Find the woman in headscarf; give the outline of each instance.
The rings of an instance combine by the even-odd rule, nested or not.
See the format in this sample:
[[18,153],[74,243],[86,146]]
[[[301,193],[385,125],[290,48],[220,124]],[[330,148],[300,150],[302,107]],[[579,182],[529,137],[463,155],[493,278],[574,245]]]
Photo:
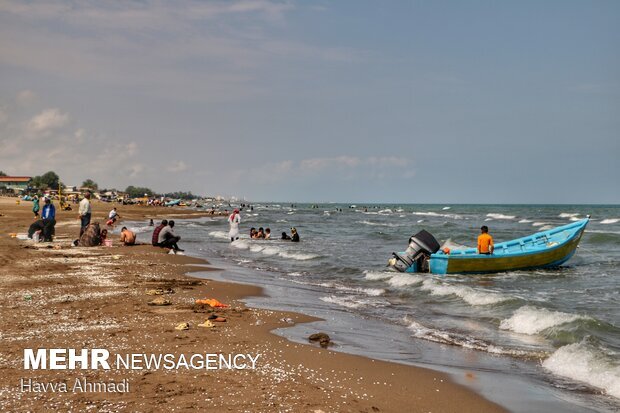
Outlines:
[[239,239],[239,225],[241,221],[240,215],[239,213],[239,209],[234,209],[233,213],[228,217],[228,221],[230,226],[229,235],[231,242],[235,241],[235,240]]

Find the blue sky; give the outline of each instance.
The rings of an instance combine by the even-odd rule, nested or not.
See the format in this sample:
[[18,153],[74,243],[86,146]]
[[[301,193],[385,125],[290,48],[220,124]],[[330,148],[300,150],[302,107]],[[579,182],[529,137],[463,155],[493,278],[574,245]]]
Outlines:
[[252,200],[369,202],[506,203],[620,203],[620,138],[620,3],[613,1],[432,1],[322,1],[312,2],[245,0],[238,1],[138,2],[0,2],[0,170],[13,174],[32,175],[55,169],[69,185],[91,177],[105,187],[149,186],[158,191],[189,190],[199,194],[237,196]]

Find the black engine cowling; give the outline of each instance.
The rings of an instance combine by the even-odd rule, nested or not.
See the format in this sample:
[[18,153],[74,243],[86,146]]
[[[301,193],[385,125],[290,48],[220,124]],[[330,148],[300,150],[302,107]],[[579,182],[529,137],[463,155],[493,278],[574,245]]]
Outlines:
[[389,260],[388,265],[396,270],[400,272],[404,272],[415,263],[417,263],[417,272],[428,272],[428,260],[431,254],[435,253],[440,249],[440,245],[436,239],[430,233],[425,230],[423,230],[409,238],[409,245],[405,252],[401,254],[394,252],[392,253],[393,258]]

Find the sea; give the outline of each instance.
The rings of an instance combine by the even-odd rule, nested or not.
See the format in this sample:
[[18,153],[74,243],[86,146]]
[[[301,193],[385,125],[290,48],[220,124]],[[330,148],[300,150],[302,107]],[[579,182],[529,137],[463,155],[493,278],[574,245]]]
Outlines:
[[[247,298],[250,306],[300,312],[325,320],[277,330],[276,333],[296,342],[307,342],[307,335],[321,330],[329,334],[336,345],[332,349],[400,363],[411,364],[448,372],[457,381],[514,411],[601,412],[620,411],[620,205],[503,205],[319,204],[255,203],[241,210],[241,238],[231,244],[225,219],[208,217],[191,220],[177,220],[176,233],[182,237],[181,245],[188,254],[205,258],[222,271],[203,276],[263,286],[267,296]],[[490,275],[444,275],[396,273],[385,267],[393,251],[405,251],[409,237],[424,228],[440,241],[475,247],[480,225],[487,225],[496,243],[513,239],[585,218],[592,216],[576,253],[562,268],[499,273]],[[251,240],[248,234],[251,227],[271,228],[272,240]],[[290,233],[291,227],[297,228],[302,242],[296,243],[279,239],[282,232]],[[142,241],[150,240],[145,223],[133,223],[134,230],[144,233]]]

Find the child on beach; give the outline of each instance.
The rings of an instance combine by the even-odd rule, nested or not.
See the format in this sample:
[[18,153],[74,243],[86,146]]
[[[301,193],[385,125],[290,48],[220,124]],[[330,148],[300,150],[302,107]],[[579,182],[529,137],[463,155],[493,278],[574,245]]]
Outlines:
[[34,214],[34,218],[36,219],[39,215],[40,206],[39,203],[39,199],[37,195],[35,195],[32,201],[33,202],[33,206],[32,211]]

